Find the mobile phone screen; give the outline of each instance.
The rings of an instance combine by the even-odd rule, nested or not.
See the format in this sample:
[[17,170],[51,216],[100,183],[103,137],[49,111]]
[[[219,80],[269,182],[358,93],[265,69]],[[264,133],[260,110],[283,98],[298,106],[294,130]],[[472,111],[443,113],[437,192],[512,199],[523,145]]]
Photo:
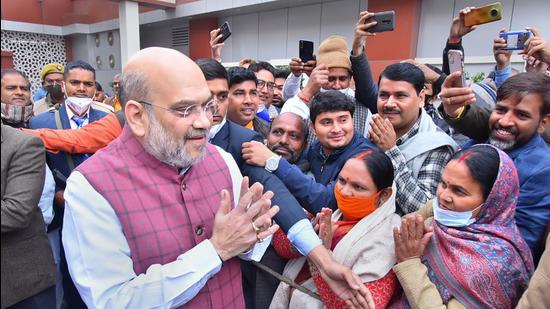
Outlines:
[[228,22],[227,21],[221,26],[220,30],[221,28],[220,34],[221,32],[222,36],[219,42],[219,43],[223,43],[231,34],[231,32],[230,27]]
[[312,41],[300,40],[299,43],[299,56],[303,63],[305,63],[313,59],[313,43]]

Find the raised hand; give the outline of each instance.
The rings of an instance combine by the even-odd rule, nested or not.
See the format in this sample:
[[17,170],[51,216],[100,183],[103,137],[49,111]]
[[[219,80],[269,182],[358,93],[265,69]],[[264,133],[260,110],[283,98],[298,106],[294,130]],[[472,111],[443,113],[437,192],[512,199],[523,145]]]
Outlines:
[[257,242],[260,242],[271,235],[279,228],[278,225],[272,225],[272,219],[280,209],[277,205],[270,208],[272,195],[271,191],[263,194],[263,186],[257,182],[248,189],[248,179],[246,176],[241,187],[241,195],[237,206],[231,210],[230,193],[226,190],[222,190],[221,197],[220,206],[214,220],[212,236],[210,240],[216,251],[222,260],[225,261],[247,250]]
[[449,117],[453,118],[457,117],[461,110],[463,108],[467,105],[474,104],[476,100],[473,92],[470,87],[454,87],[454,83],[455,84],[460,81],[461,77],[461,72],[454,72],[446,78],[442,85],[442,89],[439,96],[442,101],[443,107],[446,113]]
[[464,17],[470,12],[473,7],[467,7],[459,11],[459,15],[452,20],[450,31],[448,39],[449,43],[455,44],[460,42],[463,36],[476,29],[476,26],[466,26],[464,21]]
[[389,120],[382,118],[379,114],[374,114],[370,123],[369,136],[373,143],[379,147],[383,151],[388,151],[396,145],[397,138],[395,130],[393,126]]
[[320,213],[321,215],[319,221],[319,230],[318,234],[324,246],[329,250],[331,250],[332,243],[334,231],[335,226],[332,221],[332,209],[328,208],[322,208]]
[[314,59],[310,60],[305,63],[304,64],[300,58],[292,58],[290,64],[289,62],[289,67],[292,73],[297,77],[299,77],[302,73],[306,73],[309,77],[316,64],[316,60]]
[[538,29],[531,27],[526,28],[533,33],[533,36],[526,41],[524,51],[522,52],[528,56],[533,57],[537,60],[542,61],[549,65],[550,65],[550,45],[548,41],[541,37]]
[[366,36],[373,36],[377,34],[368,32],[368,29],[376,25],[378,23],[375,21],[368,21],[375,14],[364,11],[360,13],[359,19],[356,24],[354,35],[352,50],[352,56],[358,56],[364,51],[366,43]]
[[323,86],[324,86],[328,83],[328,79],[329,71],[326,65],[323,64],[318,66],[313,69],[306,85],[302,91],[306,96],[310,98],[317,94]]
[[[494,57],[497,65],[497,69],[500,70],[506,67],[510,64],[510,60],[512,55],[512,51],[510,50],[504,50],[504,49],[507,45],[507,43],[505,39],[498,36],[500,37],[498,37],[494,39],[493,50]],[[506,31],[506,30],[507,29],[503,28],[498,33],[502,33]]]
[[423,254],[433,234],[433,229],[425,226],[423,216],[416,214],[418,215],[404,217],[402,218],[401,229],[395,227],[393,232],[394,236],[396,258],[398,264],[406,260],[414,258],[420,258]]
[[222,29],[218,28],[213,30],[210,33],[210,38],[211,58],[212,58],[218,61],[221,61],[221,52],[222,48],[224,45],[224,43],[220,43],[220,39],[222,38],[221,30]]

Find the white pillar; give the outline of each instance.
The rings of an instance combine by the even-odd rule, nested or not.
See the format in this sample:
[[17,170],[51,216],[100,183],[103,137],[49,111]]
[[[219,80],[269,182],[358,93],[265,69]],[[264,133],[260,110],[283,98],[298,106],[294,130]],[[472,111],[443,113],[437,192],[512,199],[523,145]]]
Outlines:
[[138,2],[123,0],[119,2],[119,25],[120,33],[121,55],[121,66],[124,66],[128,60],[132,55],[140,50],[139,20],[139,6]]

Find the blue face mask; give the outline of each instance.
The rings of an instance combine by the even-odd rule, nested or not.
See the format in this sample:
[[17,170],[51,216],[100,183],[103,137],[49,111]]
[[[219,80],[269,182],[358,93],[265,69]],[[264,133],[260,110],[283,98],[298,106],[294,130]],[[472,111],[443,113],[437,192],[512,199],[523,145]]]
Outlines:
[[439,223],[445,226],[452,227],[462,227],[467,226],[475,222],[477,219],[472,217],[472,213],[476,210],[480,208],[483,204],[470,211],[458,212],[453,211],[440,208],[439,203],[437,197],[433,202],[434,219]]

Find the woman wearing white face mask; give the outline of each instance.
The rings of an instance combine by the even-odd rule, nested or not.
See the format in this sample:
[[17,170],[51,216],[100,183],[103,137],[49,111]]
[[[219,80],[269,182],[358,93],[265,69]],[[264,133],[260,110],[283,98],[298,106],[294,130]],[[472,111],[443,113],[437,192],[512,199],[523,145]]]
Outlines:
[[519,182],[514,164],[505,153],[489,145],[478,145],[456,153],[445,168],[434,200],[428,203],[416,214],[403,218],[401,228],[394,231],[397,265],[393,268],[403,288],[404,293],[396,307],[431,308],[514,308],[525,288],[534,269],[530,251],[517,229],[514,218],[515,208],[519,192]]

